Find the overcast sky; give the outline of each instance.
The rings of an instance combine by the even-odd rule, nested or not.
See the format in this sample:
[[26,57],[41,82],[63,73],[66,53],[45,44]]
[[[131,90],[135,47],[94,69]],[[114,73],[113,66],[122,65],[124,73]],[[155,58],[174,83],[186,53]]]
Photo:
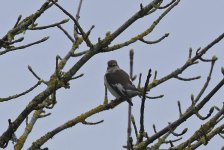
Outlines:
[[[205,46],[223,32],[224,22],[223,16],[224,12],[223,8],[224,4],[224,0],[182,0],[179,5],[172,10],[161,22],[156,28],[151,35],[147,36],[146,40],[153,40],[157,39],[166,33],[170,33],[170,36],[160,43],[155,45],[146,45],[140,42],[129,46],[117,51],[96,55],[78,72],[86,74],[82,78],[71,82],[71,88],[68,90],[60,89],[57,94],[58,103],[53,110],[46,110],[53,114],[46,118],[40,119],[35,126],[26,143],[24,149],[30,146],[31,142],[67,121],[88,110],[102,103],[104,96],[104,88],[103,77],[106,70],[106,62],[111,59],[116,59],[121,67],[128,72],[129,70],[129,51],[132,47],[135,51],[134,66],[134,74],[143,73],[143,79],[145,79],[148,68],[158,71],[158,78],[163,77],[184,64],[188,56],[188,51],[191,46],[194,50]],[[27,69],[28,65],[32,66],[36,73],[47,81],[54,71],[55,59],[56,55],[65,56],[72,44],[59,29],[55,28],[44,31],[29,31],[25,33],[25,37],[24,44],[38,40],[43,37],[50,36],[49,41],[26,49],[6,54],[0,57],[0,66],[1,70],[0,81],[0,97],[6,97],[21,92],[35,84],[37,81]],[[114,109],[90,117],[88,121],[98,121],[103,119],[104,123],[94,126],[87,126],[79,124],[58,134],[43,146],[55,150],[59,150],[63,149],[70,150],[87,150],[91,149],[98,150],[120,150],[126,144],[127,116],[128,103],[124,102]],[[177,80],[171,80],[157,87],[150,92],[150,96],[156,96],[162,94],[166,96],[159,100],[147,101],[146,106],[145,127],[149,135],[153,134],[152,124],[155,124],[158,130],[162,129],[169,122],[176,120],[178,113],[177,100],[180,100],[184,111],[191,104],[190,95],[198,93],[206,79],[210,66],[209,64],[203,63],[191,68],[184,72],[182,77],[189,77],[201,75],[202,79],[191,82],[184,82]],[[98,37],[105,37],[106,32],[115,30],[138,10],[140,3],[147,4],[149,0],[84,0],[81,12],[80,24],[87,31],[92,25],[96,25],[90,37],[93,42],[97,41]],[[20,14],[25,17],[35,12],[44,2],[44,0],[33,1],[27,0],[2,0],[0,7],[0,36],[3,37],[13,26]],[[0,108],[0,135],[5,131],[8,125],[8,118],[14,120],[34,96],[45,89],[44,85],[29,94],[20,98],[7,102],[1,103]],[[210,50],[206,56],[210,58],[215,54],[219,59],[215,67],[214,74],[207,92],[213,88],[222,78],[220,70],[221,66],[224,66],[224,39]],[[112,43],[122,42],[145,30],[161,12],[160,12],[144,18],[135,23]],[[39,25],[46,25],[60,21],[68,17],[63,14],[58,8],[54,7],[37,20]],[[176,129],[180,132],[186,127],[190,129],[186,135],[192,134],[203,122],[194,117]],[[205,107],[201,112],[206,115],[210,107],[216,105],[222,107],[224,92],[222,88],[215,97]],[[217,136],[206,147],[202,146],[198,149],[203,150],[220,149],[224,144],[224,140]],[[65,0],[59,2],[63,7],[73,14],[77,12],[78,0]],[[133,114],[138,124],[139,117],[140,99],[134,99]],[[72,34],[72,21],[63,26]],[[65,71],[79,59],[74,57],[65,68]],[[25,125],[23,124],[16,133],[18,137],[23,132]],[[14,149],[11,141],[7,149]],[[84,45],[79,51],[85,50]],[[109,95],[110,100],[115,97]]]

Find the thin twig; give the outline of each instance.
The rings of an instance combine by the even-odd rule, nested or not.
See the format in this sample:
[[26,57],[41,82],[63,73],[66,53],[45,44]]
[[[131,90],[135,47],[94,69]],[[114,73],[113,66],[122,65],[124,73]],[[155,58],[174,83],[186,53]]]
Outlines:
[[[13,40],[15,36],[20,34],[24,32],[25,29],[26,31],[29,26],[34,24],[37,18],[39,18],[46,10],[52,6],[49,1],[46,1],[41,7],[41,8],[34,13],[29,16],[25,18],[17,24],[17,26],[9,31],[7,33],[4,37],[0,40],[0,48],[3,47],[7,49],[8,49],[8,45],[4,45],[4,42],[8,42],[9,43]],[[1,41],[4,41],[3,44]]]
[[146,95],[147,89],[149,82],[149,80],[151,76],[151,69],[149,69],[145,84],[144,88],[143,93],[141,104],[140,113],[140,125],[139,136],[140,134],[138,141],[138,142],[142,142],[143,138],[143,135],[145,131],[144,128],[144,113],[145,105]]
[[24,37],[22,37],[9,43],[9,45],[16,44],[14,43],[22,42],[24,39]]
[[[162,4],[163,0],[160,0],[162,1],[157,4],[152,4],[153,8],[153,9],[147,12],[147,15],[149,15],[153,13],[160,8],[161,4]],[[141,10],[143,10],[143,8],[141,4],[140,7],[141,5]]]
[[158,96],[146,96],[147,99],[157,99],[165,97],[163,96],[165,95],[160,95]]
[[3,51],[0,52],[0,55],[2,55],[8,52],[17,50],[22,49],[24,49],[34,45],[39,44],[43,42],[44,42],[49,39],[49,37],[46,37],[42,38],[42,39],[32,43],[29,43],[29,44],[17,47],[13,47],[9,49],[7,49]]
[[[136,150],[139,150],[145,147],[149,144],[153,142],[153,141],[157,139],[161,136],[170,131],[170,128],[174,129],[174,128],[178,126],[189,118],[196,113],[194,113],[194,108],[193,110],[191,105],[186,111],[180,118],[173,122],[169,125],[165,127],[161,130],[157,132],[157,133],[153,135],[148,139],[147,139],[143,142],[142,142],[137,145],[136,146]],[[222,79],[208,94],[197,106],[194,107],[199,111],[212,97],[224,84],[224,79]],[[184,149],[182,148],[181,148],[179,149]],[[224,112],[224,107],[223,110]]]
[[70,18],[72,19],[76,26],[83,38],[86,43],[90,48],[94,46],[93,45],[90,41],[86,35],[86,34],[82,28],[81,27],[77,20],[67,11],[61,6],[59,4],[52,0],[50,0],[53,4],[54,2],[55,7],[56,6],[64,13]]
[[49,84],[47,82],[43,80],[33,71],[32,67],[28,65],[28,70],[32,73],[34,77],[38,79],[40,81],[42,81],[45,85]]
[[158,74],[157,70],[155,70],[154,75],[153,81],[154,80],[158,79],[157,78],[157,74]]
[[141,85],[141,81],[142,75],[140,72],[139,77],[138,84],[137,88],[140,89]]
[[171,145],[171,147],[173,147],[171,143],[173,143],[179,141],[183,139],[182,137],[172,140],[166,141],[163,143],[170,143]]
[[88,52],[90,51],[88,50],[81,52],[72,54],[71,56],[74,57],[78,57],[83,55],[87,53]]
[[28,28],[28,30],[42,30],[50,28],[55,27],[68,22],[69,20],[70,19],[65,19],[61,21],[50,25],[42,26],[38,27]]
[[[131,148],[130,142],[129,140],[131,136],[132,129],[131,128],[131,122],[132,112],[132,108],[130,104],[128,106],[128,120],[127,135],[127,150],[130,150]],[[129,52],[130,67],[130,72],[129,74],[131,80],[133,76],[133,65],[134,55],[134,51],[131,49]],[[131,99],[130,100],[131,102]]]
[[157,132],[156,127],[154,123],[153,125],[153,129],[156,134]]
[[104,122],[104,120],[102,120],[95,122],[88,122],[84,120],[82,123],[86,125],[96,125]]
[[[168,125],[169,129],[169,132],[173,134],[175,136],[181,136],[186,133],[188,129],[186,127],[181,133],[177,133],[173,131],[175,130],[173,129],[169,126]],[[170,126],[170,123],[169,124]]]
[[[184,142],[176,146],[174,149],[175,150],[183,149],[190,145],[195,141],[203,141],[199,143],[201,144],[199,145],[204,144],[208,143],[209,139],[211,139],[209,135],[212,135],[216,129],[213,132],[212,130],[216,124],[219,117],[223,115],[224,111],[224,107],[222,107],[222,109],[213,117],[208,121],[201,126],[195,133]],[[215,132],[215,135],[219,133],[220,131],[219,132]],[[199,140],[197,139],[201,139],[202,138],[205,140]],[[213,134],[212,138],[214,136]]]
[[182,114],[181,104],[179,100],[177,103],[178,105],[179,115],[180,117],[184,114]]
[[[102,50],[103,52],[106,51],[111,51],[122,48],[131,44],[139,40],[143,39],[144,36],[145,38],[145,36],[150,34],[161,20],[176,6],[179,2],[181,0],[178,0],[168,8],[154,21],[152,25],[143,32],[134,37],[133,37],[129,40],[119,44],[116,44],[110,47],[106,48]],[[110,36],[113,37],[113,34]]]
[[72,39],[72,35],[71,37],[68,32],[62,27],[59,25],[56,26],[67,36],[69,40],[73,43],[75,42],[73,38]]
[[70,79],[73,80],[77,79],[83,76],[85,75],[83,73],[79,75],[72,78]]
[[[76,17],[77,23],[80,17],[81,8],[82,4],[82,0],[79,1],[78,9],[76,15]],[[74,24],[74,38],[77,39],[78,37],[77,28],[76,24]]]
[[209,118],[212,114],[214,110],[214,107],[212,107],[209,111],[209,113],[204,117],[201,115],[200,114],[198,111],[195,111],[196,116],[200,119],[203,120],[205,120]]
[[190,60],[192,57],[192,48],[189,48],[189,52],[188,59]]
[[190,78],[185,78],[177,76],[175,78],[182,81],[189,81],[196,80],[201,78],[201,76],[192,77]]
[[194,101],[196,102],[194,103],[198,102],[201,97],[207,88],[210,81],[214,66],[214,65],[216,61],[212,61],[211,63],[211,67],[206,81],[204,85],[197,96]]
[[22,17],[22,15],[18,15],[20,16],[18,17],[16,22],[13,28],[16,28],[20,21]]
[[173,4],[176,0],[172,0],[171,2],[164,6],[160,6],[158,9],[164,9],[168,7]]
[[143,39],[138,39],[144,43],[149,44],[156,44],[160,42],[164,39],[169,36],[169,33],[166,33],[166,34],[157,40],[153,41],[147,41],[142,38]]
[[4,98],[0,98],[0,102],[3,102],[18,98],[19,97],[24,95],[32,91],[33,90],[43,82],[39,81],[36,83],[36,84],[27,90],[19,94],[18,94]]
[[133,125],[136,137],[137,140],[138,137],[138,132],[137,128],[134,117],[132,114],[131,119],[132,125]]
[[47,114],[42,114],[37,118],[44,118],[51,115],[51,113],[45,113]]

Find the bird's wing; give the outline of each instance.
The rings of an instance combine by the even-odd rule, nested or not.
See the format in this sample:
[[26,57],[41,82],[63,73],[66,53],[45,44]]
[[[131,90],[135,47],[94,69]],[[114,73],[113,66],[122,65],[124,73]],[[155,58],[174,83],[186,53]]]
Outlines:
[[107,82],[114,91],[127,100],[127,102],[131,105],[133,105],[129,97],[128,98],[127,87],[128,89],[132,89],[136,90],[135,86],[134,86],[130,80],[129,75],[124,71],[120,69],[121,70],[119,70],[109,73],[106,74],[105,77],[107,81]]
[[132,82],[131,82],[128,74],[124,71],[120,69],[113,72],[109,73],[106,74],[106,75],[108,82],[112,84],[116,84],[118,83],[125,86],[132,84]]
[[125,92],[126,90],[127,89],[132,90],[136,90],[136,88],[132,83],[130,79],[128,74],[124,71],[121,69],[117,70],[113,72],[109,73],[106,74],[106,78],[108,82],[113,88],[117,88],[120,92],[121,91]]

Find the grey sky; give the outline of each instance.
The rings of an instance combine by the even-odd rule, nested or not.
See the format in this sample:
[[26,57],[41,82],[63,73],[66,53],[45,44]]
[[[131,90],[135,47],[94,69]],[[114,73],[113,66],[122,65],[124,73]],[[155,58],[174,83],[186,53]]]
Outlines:
[[[60,89],[57,95],[58,102],[53,110],[47,110],[53,114],[47,118],[39,119],[24,148],[25,149],[30,146],[31,142],[54,128],[84,112],[102,103],[103,103],[104,93],[103,77],[106,70],[106,62],[111,59],[116,59],[123,70],[129,71],[129,51],[132,47],[135,51],[134,64],[134,74],[143,73],[143,79],[145,79],[148,68],[158,71],[158,78],[162,77],[184,64],[188,56],[188,50],[191,46],[194,50],[205,46],[223,32],[224,22],[223,18],[224,8],[224,0],[182,0],[180,4],[176,7],[163,19],[150,36],[147,36],[147,40],[153,40],[158,38],[166,33],[170,33],[170,36],[160,43],[155,45],[146,45],[140,42],[124,48],[120,50],[104,54],[100,54],[92,58],[79,72],[86,74],[82,78],[71,82],[71,88],[68,90]],[[1,77],[0,80],[0,97],[4,97],[21,92],[35,84],[36,80],[27,69],[27,65],[31,65],[38,75],[47,81],[54,70],[55,60],[56,55],[64,56],[71,47],[71,43],[59,29],[54,28],[47,30],[26,32],[24,43],[32,42],[46,36],[50,36],[49,41],[23,50],[6,54],[0,58]],[[104,123],[94,126],[87,126],[79,124],[60,133],[42,147],[48,147],[53,150],[59,150],[63,149],[70,150],[86,150],[90,149],[101,150],[119,150],[126,143],[127,113],[128,103],[124,102],[115,109],[101,113],[89,118],[88,121],[98,121],[104,119]],[[145,126],[149,134],[153,134],[152,124],[155,123],[158,131],[168,124],[167,123],[175,120],[178,116],[177,100],[180,100],[184,110],[191,104],[190,95],[198,93],[207,77],[210,65],[202,63],[200,65],[192,67],[183,73],[183,77],[189,77],[202,75],[202,79],[191,82],[182,82],[178,80],[172,80],[152,90],[149,94],[153,96],[164,94],[164,98],[160,100],[149,101],[146,105],[146,111]],[[84,0],[81,12],[80,23],[86,31],[93,25],[96,25],[90,37],[95,43],[99,37],[105,37],[106,32],[115,30],[139,9],[139,3],[147,4],[149,0],[88,0]],[[25,17],[36,11],[45,0],[34,1],[26,0],[14,1],[16,0],[2,0],[0,7],[0,37],[4,36],[9,29],[14,25],[19,14]],[[7,119],[11,118],[13,120],[24,108],[34,96],[43,90],[46,86],[41,86],[32,93],[12,101],[1,103],[0,108],[0,133],[4,132],[8,125]],[[158,12],[137,22],[114,41],[116,43],[127,40],[147,28],[158,15]],[[206,56],[210,57],[216,55],[219,59],[215,67],[214,73],[209,90],[223,77],[220,71],[221,66],[224,66],[224,40],[210,50]],[[39,25],[47,25],[61,20],[67,18],[60,10],[55,7],[46,12],[38,21]],[[207,114],[209,108],[214,105],[222,106],[224,90],[222,88],[218,93],[205,107],[202,111],[202,114]],[[203,122],[199,121],[196,117],[192,117],[188,122],[178,127],[177,131],[181,131],[186,127],[190,128],[187,134],[194,133],[193,127],[198,128]],[[223,139],[217,136],[205,147],[201,145],[200,150],[220,149],[224,144]],[[77,10],[78,0],[64,0],[59,3],[70,12],[74,14]],[[139,116],[140,99],[134,99],[133,113],[138,123]],[[72,34],[72,25],[71,21],[66,25],[62,25]],[[65,69],[67,69],[79,59],[75,58],[68,63]],[[24,131],[24,123],[17,132],[18,136]],[[13,145],[10,143],[8,149],[13,149]],[[113,95],[109,95],[109,99],[113,99]],[[84,45],[79,51],[85,50]]]

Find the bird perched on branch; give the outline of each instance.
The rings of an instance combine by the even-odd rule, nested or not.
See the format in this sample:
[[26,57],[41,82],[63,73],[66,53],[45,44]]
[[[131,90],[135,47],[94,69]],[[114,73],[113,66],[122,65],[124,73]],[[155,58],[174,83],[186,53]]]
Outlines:
[[123,70],[119,68],[119,67],[116,60],[109,60],[107,64],[107,71],[104,77],[104,83],[106,87],[110,92],[110,93],[118,99],[120,98],[124,98],[129,104],[133,106],[133,104],[130,97],[136,95],[142,95],[142,94],[135,86],[130,79],[129,75]]

